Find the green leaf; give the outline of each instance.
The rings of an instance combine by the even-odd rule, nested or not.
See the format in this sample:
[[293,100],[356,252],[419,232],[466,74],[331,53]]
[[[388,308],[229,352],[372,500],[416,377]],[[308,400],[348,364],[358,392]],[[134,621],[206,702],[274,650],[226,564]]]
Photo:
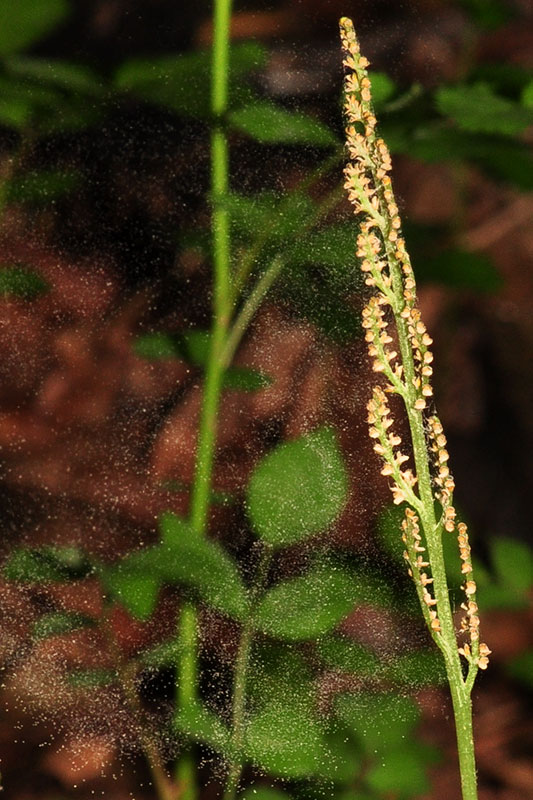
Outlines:
[[222,547],[212,540],[198,537],[186,521],[169,512],[160,516],[160,526],[164,540],[160,548],[160,574],[166,581],[182,583],[195,588],[207,604],[237,619],[243,619],[248,610],[247,593],[235,563]]
[[254,470],[248,489],[248,512],[255,530],[261,538],[273,545],[279,547],[295,543],[323,530],[333,523],[343,509],[348,494],[348,478],[336,437],[332,429],[323,427],[294,441],[283,443],[264,458]]
[[7,199],[8,203],[26,203],[37,206],[47,205],[51,202],[68,194],[80,184],[80,173],[74,171],[41,170],[17,176],[9,181]]
[[292,144],[325,147],[337,146],[339,143],[332,131],[317,120],[301,112],[290,112],[267,101],[257,101],[251,104],[231,113],[228,118],[234,127],[263,144]]
[[[491,609],[506,610],[520,610],[529,607],[530,601],[527,595],[515,592],[509,586],[490,583],[478,588],[477,596],[480,605],[487,610]],[[477,577],[477,573],[474,573]]]
[[392,658],[390,662],[385,668],[383,672],[384,677],[398,684],[414,689],[427,686],[444,685],[447,679],[442,654],[436,649],[430,650],[419,650]]
[[255,241],[259,234],[268,233],[268,242],[278,244],[290,238],[295,238],[300,234],[302,226],[302,219],[307,219],[313,214],[314,206],[310,196],[296,189],[288,194],[284,195],[268,191],[259,192],[252,195],[244,195],[233,192],[228,195],[226,202],[233,228],[237,234]]
[[418,747],[412,745],[381,753],[375,766],[370,769],[366,777],[367,784],[375,791],[385,793],[391,792],[398,796],[405,797],[417,796],[429,791],[430,786],[426,774],[426,763]]
[[346,344],[361,332],[360,316],[355,312],[344,288],[338,284],[333,274],[327,275],[327,268],[298,270],[293,267],[283,272],[280,283],[283,294],[290,305],[291,311],[301,316],[313,324],[329,338],[339,344]]
[[116,598],[120,601],[133,617],[142,621],[148,620],[152,614],[157,603],[160,585],[160,580],[158,576],[154,575],[122,571],[120,568],[110,571],[106,582],[108,587]]
[[133,343],[133,347],[135,354],[142,358],[150,360],[157,360],[178,358],[182,357],[181,347],[180,343],[181,337],[169,333],[161,332],[153,332],[140,335],[135,338]]
[[181,358],[196,366],[205,366],[208,358],[210,341],[210,332],[206,330],[194,329],[180,334],[176,334],[165,332],[153,332],[140,335],[135,338],[133,345],[134,351],[138,356],[151,360]]
[[510,538],[495,538],[491,544],[491,551],[492,563],[501,584],[512,591],[521,594],[527,592],[533,585],[533,551],[526,544]]
[[140,661],[143,667],[150,668],[159,668],[176,666],[180,660],[183,653],[177,638],[174,638],[158,644],[148,650],[143,652],[140,657]]
[[186,359],[191,363],[195,365],[205,367],[208,361],[211,335],[209,330],[194,329],[182,334],[181,338],[183,345],[183,349]]
[[490,259],[487,255],[455,249],[443,252],[430,258],[425,259],[422,263],[421,275],[426,282],[437,282],[453,288],[488,293],[496,291],[502,287],[503,283],[501,276]]
[[371,87],[373,104],[375,109],[378,111],[395,92],[397,87],[393,80],[385,73],[371,70],[369,73],[369,77],[371,81]]
[[19,548],[13,551],[4,566],[3,573],[6,580],[24,583],[40,583],[57,582],[80,579],[90,573],[92,568],[78,548],[72,547],[60,548],[44,547],[40,549]]
[[92,96],[98,96],[102,94],[103,88],[99,76],[90,69],[82,65],[59,60],[53,60],[24,56],[16,56],[8,59],[6,65],[8,72],[16,78],[22,78],[40,84],[47,84],[53,87],[74,93]]
[[524,87],[521,98],[522,103],[525,107],[529,109],[533,109],[533,79]]
[[2,22],[0,29],[0,56],[5,56],[26,49],[53,30],[60,23],[66,18],[70,10],[68,2],[64,0],[15,0],[0,0],[0,18]]
[[247,687],[248,696],[254,707],[263,708],[273,696],[283,702],[284,698],[291,699],[297,695],[312,698],[315,691],[312,672],[300,648],[296,645],[270,641],[259,638],[253,643]]
[[33,128],[32,132],[42,135],[80,129],[97,120],[101,112],[101,106],[92,102],[88,102],[86,97],[76,94],[68,95],[51,85],[46,85],[13,76],[0,76],[0,123],[23,131],[29,127]]
[[529,650],[512,659],[512,660],[507,666],[507,671],[510,676],[521,683],[530,688],[533,688],[533,650]]
[[325,755],[319,723],[307,703],[301,703],[297,697],[292,700],[286,698],[281,702],[275,698],[268,706],[249,720],[245,734],[245,754],[248,759],[274,776],[295,779],[308,777],[316,773],[318,766]]
[[216,715],[199,702],[193,702],[187,704],[184,708],[180,709],[174,718],[174,726],[181,733],[192,739],[209,745],[213,750],[226,754],[231,752],[231,735],[229,730]]
[[533,189],[533,159],[527,145],[521,142],[501,137],[470,134],[464,131],[453,129],[439,123],[421,128],[403,139],[397,139],[395,152],[402,152],[431,163],[469,161],[480,165],[490,176],[513,184],[526,191]]
[[324,735],[325,757],[317,764],[317,777],[336,783],[352,783],[360,776],[361,768],[360,748],[348,728],[335,722],[335,726],[328,729]]
[[83,690],[86,689],[92,689],[110,685],[116,682],[118,677],[116,670],[112,669],[77,669],[67,673],[67,682],[74,688]]
[[403,552],[405,548],[401,540],[401,524],[405,516],[404,509],[390,503],[379,515],[377,525],[377,532],[381,546],[388,556],[399,566],[401,566],[402,572],[405,570],[405,562],[403,556]]
[[318,640],[317,645],[319,654],[328,667],[363,676],[375,676],[381,669],[380,661],[374,653],[370,650],[344,636],[336,635],[330,635]]
[[272,385],[272,379],[265,374],[257,370],[247,367],[230,367],[225,371],[223,383],[224,388],[229,389],[250,392],[255,392]]
[[470,72],[470,81],[474,83],[479,82],[488,83],[496,92],[508,97],[519,97],[532,79],[532,74],[531,70],[517,64],[497,62],[486,62],[476,64]]
[[328,282],[334,283],[343,287],[353,287],[354,283],[359,282],[359,269],[355,255],[354,243],[358,232],[356,225],[351,222],[332,225],[299,238],[288,250],[289,266],[317,264],[326,268],[323,273]]
[[290,800],[290,795],[282,790],[263,785],[256,786],[254,785],[248,788],[241,796],[242,800]]
[[521,133],[528,127],[533,124],[533,115],[532,111],[515,102],[494,93],[489,85],[482,83],[478,83],[471,86],[467,85],[451,87],[442,87],[436,91],[436,102],[438,110],[443,114],[451,117],[459,127],[466,131],[477,133],[484,133],[514,136]]
[[[125,62],[117,71],[114,81],[118,89],[131,91],[143,100],[166,107],[181,115],[204,118],[209,118],[211,112],[209,92],[211,65],[211,50],[187,53],[178,56],[172,55],[151,59],[141,59]],[[230,74],[229,99],[230,107],[245,102],[249,102],[253,94],[244,81],[245,76],[252,71],[262,67],[266,60],[266,49],[256,42],[247,42],[231,46],[229,76]]]
[[262,632],[278,638],[289,640],[303,640],[313,638],[329,631],[337,625],[353,608],[355,590],[352,576],[339,570],[335,572],[326,566],[315,570],[305,575],[279,584],[268,591],[260,603],[254,616],[255,627]]
[[379,750],[380,754],[401,745],[412,736],[413,730],[419,719],[419,712],[415,703],[409,698],[390,693],[380,693],[362,692],[355,694],[343,694],[337,697],[335,704],[335,708],[338,718],[354,732],[370,755]]
[[94,625],[94,619],[85,615],[73,612],[58,611],[45,614],[36,621],[33,627],[32,634],[34,639],[42,639],[54,636],[63,635],[84,627]]
[[48,283],[40,276],[28,268],[19,264],[14,265],[0,264],[0,295],[19,297],[26,300],[32,300],[49,289]]
[[512,9],[508,3],[504,3],[499,0],[461,0],[461,3],[469,13],[474,22],[479,26],[489,30],[497,28],[504,24],[513,17],[514,13]]

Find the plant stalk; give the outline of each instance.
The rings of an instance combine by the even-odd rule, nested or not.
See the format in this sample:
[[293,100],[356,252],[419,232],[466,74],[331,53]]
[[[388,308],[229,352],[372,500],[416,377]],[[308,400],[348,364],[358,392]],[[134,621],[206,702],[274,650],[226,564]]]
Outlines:
[[[432,342],[422,321],[416,301],[416,283],[401,231],[402,226],[389,175],[392,165],[387,145],[377,134],[368,71],[369,62],[361,53],[351,19],[342,18],[340,22],[341,40],[344,52],[346,139],[350,160],[345,169],[345,187],[358,215],[362,218],[357,248],[366,285],[376,288],[363,313],[363,325],[374,372],[385,376],[388,384],[375,386],[368,407],[369,434],[375,442],[374,449],[383,459],[382,475],[390,476],[394,502],[406,504],[402,538],[410,574],[414,580],[424,617],[433,639],[442,652],[452,699],[457,738],[463,800],[477,800],[477,793],[470,691],[478,668],[486,669],[490,649],[479,641],[479,621],[466,524],[456,521],[456,511],[452,504],[454,485],[447,464],[446,438],[437,415],[428,411],[427,398],[433,395],[431,382],[433,354],[427,349]],[[470,635],[470,642],[458,647],[450,601],[441,535],[457,533],[466,602],[461,605],[466,612],[460,629]],[[408,420],[415,470],[400,468],[410,457],[398,448],[403,439],[393,431],[387,392],[402,396]],[[398,341],[387,332],[391,308]],[[464,678],[460,655],[469,662],[468,674]]]
[[247,676],[254,631],[254,615],[257,604],[262,594],[268,574],[273,548],[263,543],[256,545],[261,548],[259,562],[254,584],[250,598],[249,612],[243,626],[235,666],[233,688],[232,727],[232,755],[228,768],[228,772],[223,800],[235,800],[243,766],[243,750],[245,741],[246,723],[246,698]]
[[[197,445],[195,474],[191,497],[190,520],[196,534],[202,537],[206,534],[216,439],[217,419],[225,366],[222,355],[231,315],[230,282],[230,222],[225,200],[229,185],[229,149],[223,121],[228,99],[230,28],[232,0],[215,0],[214,6],[211,81],[211,109],[214,120],[211,135],[212,250],[214,271],[213,290],[213,319]],[[198,677],[197,652],[197,612],[193,605],[185,604],[181,612],[179,634],[183,648],[177,672],[177,708],[183,708],[196,700]],[[183,790],[183,800],[195,800],[197,793],[194,766],[190,753],[184,753],[177,766],[177,775]]]

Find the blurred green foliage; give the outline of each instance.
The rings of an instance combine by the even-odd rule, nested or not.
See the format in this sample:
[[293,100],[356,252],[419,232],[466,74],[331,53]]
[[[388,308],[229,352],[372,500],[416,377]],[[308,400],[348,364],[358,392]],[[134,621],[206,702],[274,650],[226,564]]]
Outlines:
[[[405,576],[398,533],[400,509],[388,508],[378,520],[377,535],[383,559],[389,559],[394,579],[387,583],[364,563],[347,562],[321,544],[323,534],[341,517],[348,495],[348,478],[338,440],[331,428],[323,428],[278,445],[259,461],[244,492],[247,533],[253,544],[291,562],[291,552],[298,552],[295,570],[269,570],[264,584],[256,586],[238,556],[219,540],[198,538],[187,521],[170,512],[159,518],[159,542],[129,554],[113,564],[102,564],[76,548],[14,549],[3,568],[5,579],[37,586],[97,576],[109,607],[122,606],[137,622],[148,622],[155,614],[163,588],[241,626],[251,626],[251,657],[246,689],[245,733],[238,754],[229,724],[231,707],[217,708],[207,695],[172,718],[172,735],[195,742],[227,759],[238,757],[284,783],[277,788],[261,784],[244,792],[244,800],[306,800],[326,792],[336,800],[376,800],[414,797],[428,790],[427,771],[439,756],[416,736],[420,713],[412,695],[419,687],[444,683],[441,656],[422,645],[388,659],[340,632],[338,625],[358,604],[395,611],[412,621],[416,598]],[[279,254],[285,267],[275,291],[295,313],[312,321],[326,337],[346,342],[360,331],[352,293],[361,289],[354,256],[355,226],[331,213],[339,196],[337,189],[325,198],[314,187],[341,167],[340,118],[333,124],[295,108],[273,103],[261,93],[253,76],[268,62],[267,48],[252,42],[231,47],[230,113],[224,121],[232,137],[262,159],[275,147],[314,156],[316,167],[311,177],[288,191],[233,189],[226,198],[235,246],[233,271],[242,284],[242,303],[249,295],[251,278],[258,280]],[[2,203],[43,206],[81,186],[77,171],[28,168],[25,157],[35,141],[98,125],[112,106],[132,102],[155,106],[209,133],[209,95],[210,51],[131,60],[120,65],[108,81],[85,65],[30,56],[26,51],[67,19],[70,7],[66,0],[0,1],[0,125],[18,137],[1,193]],[[462,169],[481,168],[493,179],[522,190],[533,189],[533,161],[522,135],[533,122],[533,82],[527,71],[502,65],[477,65],[458,83],[427,89],[397,86],[385,73],[373,73],[374,98],[383,120],[382,132],[393,152],[431,163],[452,163]],[[421,280],[463,291],[494,292],[502,283],[489,257],[459,248],[450,229],[435,231],[413,226],[408,235]],[[490,543],[490,570],[476,564],[481,608],[522,608],[529,602],[533,571],[531,548],[509,538]],[[142,332],[132,344],[137,356],[151,360],[179,358],[203,372],[209,346],[209,332],[198,328],[177,331]],[[46,282],[22,264],[0,266],[0,294],[31,300],[47,290]],[[67,634],[102,621],[55,609],[37,619],[30,634],[34,640]],[[138,672],[175,669],[182,651],[174,638],[147,647],[131,660]],[[261,391],[272,378],[248,367],[229,367],[224,386],[234,391]],[[68,673],[71,686],[85,692],[122,680],[117,670],[75,670]],[[463,5],[479,24],[493,28],[509,17],[502,3],[464,0]],[[318,713],[319,688],[332,673],[355,682],[355,690],[341,693]],[[204,228],[181,232],[180,245],[190,242],[209,260],[210,244]],[[532,653],[527,653],[508,667],[514,679],[531,686]],[[445,540],[452,587],[462,582],[453,536]],[[318,559],[290,548],[317,543]]]

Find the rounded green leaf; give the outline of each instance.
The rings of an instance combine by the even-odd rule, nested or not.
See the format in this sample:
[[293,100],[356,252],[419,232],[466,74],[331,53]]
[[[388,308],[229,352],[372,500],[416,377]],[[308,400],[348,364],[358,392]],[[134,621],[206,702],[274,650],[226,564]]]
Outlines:
[[417,796],[428,791],[429,783],[426,774],[426,765],[423,752],[422,754],[417,747],[402,747],[404,748],[383,753],[376,764],[369,772],[367,776],[368,785],[376,792],[393,793],[397,796]]
[[282,702],[275,701],[265,709],[251,718],[246,728],[244,749],[246,757],[255,764],[275,776],[290,778],[304,778],[314,774],[325,755],[320,726],[318,721],[306,703],[298,702],[299,698],[295,698],[292,702],[286,699]]
[[337,717],[355,733],[358,739],[369,754],[385,752],[389,749],[401,746],[411,736],[419,718],[418,708],[412,699],[391,693],[379,693],[361,692],[356,694],[343,694],[336,699],[335,706]]
[[262,632],[284,640],[301,640],[310,639],[330,631],[352,610],[356,593],[356,588],[352,577],[346,573],[323,567],[298,578],[277,585],[267,593],[257,609],[254,619],[256,628]]
[[348,494],[348,478],[335,433],[330,428],[321,428],[295,441],[282,444],[264,458],[255,469],[248,488],[248,512],[255,530],[262,539],[275,546],[283,546],[293,544],[325,529],[334,522],[343,509]]

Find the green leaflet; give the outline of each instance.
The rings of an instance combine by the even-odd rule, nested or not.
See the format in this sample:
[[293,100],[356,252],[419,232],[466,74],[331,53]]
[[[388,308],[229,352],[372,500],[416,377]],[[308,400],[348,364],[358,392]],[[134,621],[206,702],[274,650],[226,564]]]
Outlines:
[[248,487],[247,509],[254,528],[258,535],[270,544],[279,547],[295,543],[323,530],[333,523],[342,511],[348,492],[348,480],[341,453],[335,434],[330,428],[321,428],[294,441],[283,443],[265,457],[255,469]]

